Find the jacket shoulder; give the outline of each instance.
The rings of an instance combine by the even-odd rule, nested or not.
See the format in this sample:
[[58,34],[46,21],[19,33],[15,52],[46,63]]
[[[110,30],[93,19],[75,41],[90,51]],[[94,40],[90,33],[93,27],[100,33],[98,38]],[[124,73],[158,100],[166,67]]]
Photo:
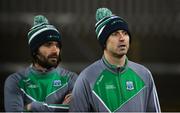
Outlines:
[[58,71],[61,76],[78,76],[76,72],[71,71],[62,67],[58,67]]

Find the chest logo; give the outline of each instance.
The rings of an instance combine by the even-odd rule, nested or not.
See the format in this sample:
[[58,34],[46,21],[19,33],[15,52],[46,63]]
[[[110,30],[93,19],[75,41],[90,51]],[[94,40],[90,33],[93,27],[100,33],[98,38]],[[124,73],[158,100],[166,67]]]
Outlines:
[[134,85],[132,81],[126,81],[126,89],[129,90],[133,90],[134,89]]
[[116,89],[117,88],[113,85],[107,85],[104,87],[108,90],[112,89]]
[[58,87],[56,86],[61,86],[61,80],[54,80],[53,82],[53,86]]

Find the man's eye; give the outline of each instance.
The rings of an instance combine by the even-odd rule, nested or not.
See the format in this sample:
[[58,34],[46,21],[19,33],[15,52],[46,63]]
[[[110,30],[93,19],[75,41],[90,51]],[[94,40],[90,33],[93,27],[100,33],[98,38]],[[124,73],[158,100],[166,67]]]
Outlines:
[[43,45],[49,47],[51,44],[52,43],[46,43]]
[[128,34],[127,31],[123,31],[123,34],[126,35]]
[[115,36],[117,35],[117,32],[115,32],[110,35]]

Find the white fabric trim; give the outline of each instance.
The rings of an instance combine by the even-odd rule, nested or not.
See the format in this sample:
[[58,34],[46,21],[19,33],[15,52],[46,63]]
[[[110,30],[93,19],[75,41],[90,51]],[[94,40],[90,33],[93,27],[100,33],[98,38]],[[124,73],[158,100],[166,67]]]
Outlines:
[[28,42],[29,45],[30,43],[34,37],[44,31],[49,30],[54,30],[58,32],[57,29],[56,29],[52,27],[48,27],[41,29],[34,33],[30,38]]
[[33,101],[37,102],[36,101],[36,99],[35,99],[29,95],[23,90],[25,89],[20,88],[23,93]]
[[100,29],[100,30],[98,34],[98,40],[99,38],[99,37],[106,25],[104,26]]
[[50,108],[58,108],[65,109],[69,109],[69,107],[67,106],[61,106],[49,105],[46,103],[44,103],[42,104]]
[[118,16],[112,15],[111,16],[107,16],[98,21],[95,25],[96,26],[101,22],[102,22],[103,19],[109,17],[108,19],[111,18],[109,19],[118,18]]
[[99,99],[109,112],[111,112],[111,111],[106,105],[102,99],[97,95],[95,91],[92,91],[98,99]]

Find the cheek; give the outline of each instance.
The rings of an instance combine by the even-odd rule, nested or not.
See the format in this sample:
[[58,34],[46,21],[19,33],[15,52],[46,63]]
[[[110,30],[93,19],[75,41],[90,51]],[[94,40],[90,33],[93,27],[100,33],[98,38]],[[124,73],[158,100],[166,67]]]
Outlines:
[[116,49],[115,44],[113,43],[109,43],[108,45],[107,43],[107,48],[106,46],[107,50],[112,51],[115,49]]
[[61,50],[59,49],[58,48],[57,53],[60,54]]
[[130,44],[130,37],[128,35],[126,40],[128,44],[129,42]]
[[106,47],[108,48],[112,48],[116,46],[114,45],[117,45],[116,41],[111,41],[113,40],[109,41],[106,43]]
[[48,58],[49,53],[46,51],[41,51],[41,53],[40,53],[43,58]]

